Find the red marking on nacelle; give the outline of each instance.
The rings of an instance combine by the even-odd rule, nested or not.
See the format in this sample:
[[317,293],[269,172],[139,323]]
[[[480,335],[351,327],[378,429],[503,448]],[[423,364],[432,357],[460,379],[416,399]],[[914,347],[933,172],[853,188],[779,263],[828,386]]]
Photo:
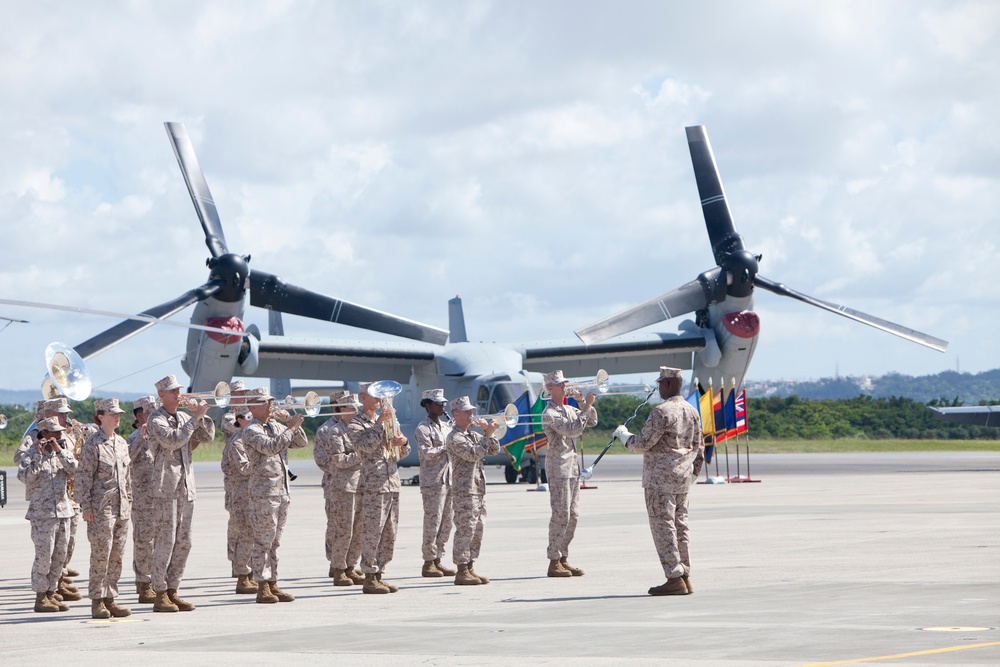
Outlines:
[[734,312],[725,314],[722,319],[724,326],[729,333],[742,338],[751,338],[757,335],[760,329],[760,322],[759,317],[754,311],[743,311],[741,312]]
[[[218,317],[206,318],[205,325],[211,327],[229,330],[241,333],[245,331],[242,321],[237,317],[233,316],[228,318],[222,317]],[[229,345],[239,342],[242,337],[227,335],[216,332],[207,332],[210,338],[225,345]]]

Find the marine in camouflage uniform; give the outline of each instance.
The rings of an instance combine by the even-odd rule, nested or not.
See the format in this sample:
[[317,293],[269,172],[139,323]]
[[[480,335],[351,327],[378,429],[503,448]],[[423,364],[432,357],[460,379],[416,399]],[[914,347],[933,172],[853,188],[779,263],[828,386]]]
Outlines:
[[133,412],[135,417],[134,430],[126,440],[129,453],[132,490],[133,564],[138,602],[143,603],[152,603],[155,599],[152,586],[152,563],[153,543],[156,529],[152,490],[153,458],[149,450],[145,426],[149,416],[156,408],[156,399],[152,396],[145,396],[133,402]]
[[394,593],[398,588],[382,579],[386,565],[392,560],[398,527],[400,481],[397,462],[409,454],[410,447],[404,435],[390,441],[386,424],[396,417],[391,407],[383,408],[377,416],[381,400],[366,393],[370,383],[362,383],[359,390],[363,411],[355,416],[349,424],[349,435],[351,442],[361,457],[361,466],[357,492],[360,502],[362,543],[361,568],[365,575],[363,593]]
[[[584,572],[568,563],[569,546],[575,534],[579,513],[580,469],[577,442],[586,427],[592,427],[598,424],[597,411],[592,407],[596,395],[588,393],[582,410],[564,403],[567,381],[560,369],[546,375],[543,382],[552,396],[542,415],[542,426],[547,437],[546,474],[549,491],[551,513],[547,554],[549,561],[548,576],[553,577],[583,576]],[[581,399],[579,392],[574,392],[577,402]]]
[[628,449],[643,453],[643,476],[642,483],[652,536],[667,582],[649,589],[650,595],[682,595],[691,593],[688,518],[688,490],[699,474],[704,461],[704,454],[700,415],[681,395],[682,378],[680,369],[660,367],[659,392],[664,402],[653,409],[640,434],[633,436],[621,425],[615,432],[615,437],[622,441]]
[[350,441],[348,433],[348,424],[361,405],[356,396],[344,390],[330,395],[330,403],[336,414],[317,430],[314,442],[314,460],[323,473],[322,483],[327,519],[327,528],[325,538],[325,552],[330,565],[329,575],[336,586],[347,586],[363,582],[363,576],[356,568],[361,552],[361,514],[358,510],[357,489],[360,474],[361,460]]
[[[239,594],[257,593],[257,586],[251,577],[250,557],[253,541],[253,534],[250,522],[250,503],[248,491],[250,464],[241,436],[242,430],[252,419],[246,407],[242,405],[223,415],[220,426],[226,438],[226,442],[221,459],[225,494],[224,505],[229,515],[227,530],[227,557],[231,564],[231,575],[238,579],[234,590]],[[231,384],[233,400],[242,401],[246,393],[240,380]]]
[[129,450],[125,439],[115,432],[124,411],[120,409],[117,397],[95,401],[95,418],[100,424],[99,430],[88,438],[84,445],[75,480],[76,498],[81,507],[83,519],[87,522],[87,532],[91,550],[89,578],[89,596],[92,601],[92,614],[94,618],[124,617],[130,615],[130,610],[115,603],[114,598],[118,597],[118,582],[121,572],[131,513],[131,491]]
[[253,545],[251,551],[251,568],[258,585],[257,603],[292,602],[295,597],[278,589],[278,550],[290,503],[287,468],[284,455],[289,448],[302,448],[308,445],[307,437],[301,425],[305,415],[297,414],[288,419],[287,427],[270,416],[272,398],[265,387],[247,391],[244,397],[254,418],[243,430],[241,436],[249,461],[250,473],[248,487],[251,511],[250,518],[253,535]]
[[453,497],[451,487],[452,473],[448,455],[445,447],[448,436],[452,430],[452,426],[444,417],[444,406],[448,403],[442,388],[423,391],[421,403],[429,415],[417,425],[414,437],[420,462],[419,485],[423,508],[423,529],[422,556],[424,561],[422,576],[429,577],[453,576],[456,571],[442,566],[440,560],[445,552],[445,547],[453,527]]
[[35,612],[67,611],[68,607],[55,600],[55,592],[60,582],[68,539],[69,522],[74,510],[67,492],[67,480],[77,470],[77,462],[68,443],[60,437],[64,429],[55,418],[39,420],[37,436],[45,441],[40,452],[37,438],[34,446],[25,450],[18,459],[18,479],[25,483],[28,508],[25,518],[31,522],[31,535],[35,550],[31,576],[32,591],[36,593]]
[[[174,376],[170,375],[158,381],[156,387],[162,405],[151,414],[146,426],[146,436],[153,459],[152,488],[156,526],[154,540],[152,577],[155,596],[154,611],[171,612],[193,610],[196,606],[178,597],[177,593],[191,547],[191,530],[196,493],[191,451],[201,443],[212,442],[215,434],[215,423],[206,415],[210,405],[202,401],[190,401],[180,406],[179,391],[181,387]],[[181,407],[192,410],[192,416],[177,410]]]
[[[447,453],[452,465],[452,486],[456,529],[453,548],[453,559],[458,568],[455,580],[455,585],[472,585],[489,583],[489,578],[476,574],[473,563],[479,556],[484,529],[486,513],[485,501],[486,483],[483,467],[483,457],[500,452],[499,440],[493,436],[499,423],[486,423],[484,419],[473,420],[474,407],[466,395],[450,403],[456,426],[449,434],[446,445]],[[483,434],[468,430],[472,424],[483,430]]]

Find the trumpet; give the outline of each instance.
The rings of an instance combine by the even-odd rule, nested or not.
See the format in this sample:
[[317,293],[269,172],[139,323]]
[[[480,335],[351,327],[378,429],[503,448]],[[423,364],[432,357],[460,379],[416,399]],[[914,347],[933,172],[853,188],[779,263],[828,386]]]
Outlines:
[[[400,383],[390,380],[385,380],[372,383],[366,391],[370,396],[381,399],[381,410],[392,409],[392,398],[400,393],[403,388]],[[402,435],[398,420],[394,413],[385,426],[385,448],[390,460],[397,461],[400,457],[399,449],[391,444],[392,440]]]
[[[594,379],[582,382],[564,384],[568,394],[570,390],[580,390],[591,387],[596,388],[598,394],[605,394],[608,390],[609,375],[603,368],[597,371]],[[542,400],[547,400],[551,398],[551,394],[547,390],[543,390],[542,395]]]
[[8,420],[6,416],[2,414],[0,414],[0,430],[2,430],[6,428],[8,424]]
[[231,390],[229,385],[225,382],[221,380],[216,386],[213,392],[199,392],[180,394],[179,396],[180,406],[189,409],[193,409],[197,401],[201,399],[209,399],[213,401],[217,407],[224,408],[229,406],[231,398]]

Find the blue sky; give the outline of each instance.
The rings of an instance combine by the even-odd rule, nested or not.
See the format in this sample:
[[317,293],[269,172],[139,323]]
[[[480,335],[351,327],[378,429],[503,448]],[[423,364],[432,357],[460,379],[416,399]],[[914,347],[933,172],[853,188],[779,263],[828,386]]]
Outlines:
[[[810,295],[859,309],[952,341],[943,355],[769,293],[757,293],[763,333],[748,379],[896,372],[980,371],[998,366],[990,332],[1000,329],[995,274],[1000,162],[1000,6],[990,2],[546,2],[45,2],[0,4],[0,225],[0,295],[119,311],[141,311],[205,282],[207,248],[161,123],[185,122],[218,205],[231,249],[253,255],[251,266],[332,295],[445,327],[448,297],[463,296],[470,338],[494,341],[570,338],[574,329],[688,281],[713,265],[684,136],[685,125],[706,124],[737,226],[752,251],[764,254],[760,273]],[[51,339],[76,344],[114,323],[101,318],[0,307],[0,314],[32,321],[0,331],[0,387],[33,388],[41,381],[43,348]],[[104,391],[145,391],[156,378],[179,370],[185,332],[161,327],[92,360],[91,372]],[[360,339],[366,333],[287,316],[286,334]],[[251,308],[247,320],[266,328],[266,313]]]

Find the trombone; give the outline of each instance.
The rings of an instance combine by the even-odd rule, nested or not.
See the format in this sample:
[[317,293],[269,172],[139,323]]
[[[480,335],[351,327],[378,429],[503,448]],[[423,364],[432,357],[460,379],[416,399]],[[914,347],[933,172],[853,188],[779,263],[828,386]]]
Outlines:
[[[316,391],[309,391],[305,395],[302,403],[297,402],[295,398],[290,395],[286,396],[283,403],[278,403],[271,406],[276,418],[280,421],[284,421],[290,418],[296,409],[304,409],[306,417],[312,417],[319,416],[322,406],[322,400]],[[276,413],[284,413],[282,416]]]
[[2,430],[6,428],[8,424],[8,420],[6,416],[2,414],[0,414],[0,430]]
[[517,424],[519,416],[517,408],[514,404],[510,403],[505,408],[503,412],[491,415],[476,416],[475,420],[491,421],[496,424],[498,424],[498,428],[494,431],[493,435],[497,440],[501,440],[505,435],[508,429],[513,427]]
[[[591,387],[596,388],[598,395],[604,395],[608,390],[609,375],[603,368],[597,371],[594,379],[582,382],[572,383],[568,383],[564,386],[568,393],[572,389],[580,390]],[[542,400],[549,400],[552,396],[547,390],[543,390],[542,395]]]
[[191,406],[191,403],[201,399],[211,399],[217,407],[224,408],[230,406],[231,396],[231,390],[229,385],[225,381],[220,381],[216,386],[213,392],[199,392],[179,394],[179,399],[182,406]]

